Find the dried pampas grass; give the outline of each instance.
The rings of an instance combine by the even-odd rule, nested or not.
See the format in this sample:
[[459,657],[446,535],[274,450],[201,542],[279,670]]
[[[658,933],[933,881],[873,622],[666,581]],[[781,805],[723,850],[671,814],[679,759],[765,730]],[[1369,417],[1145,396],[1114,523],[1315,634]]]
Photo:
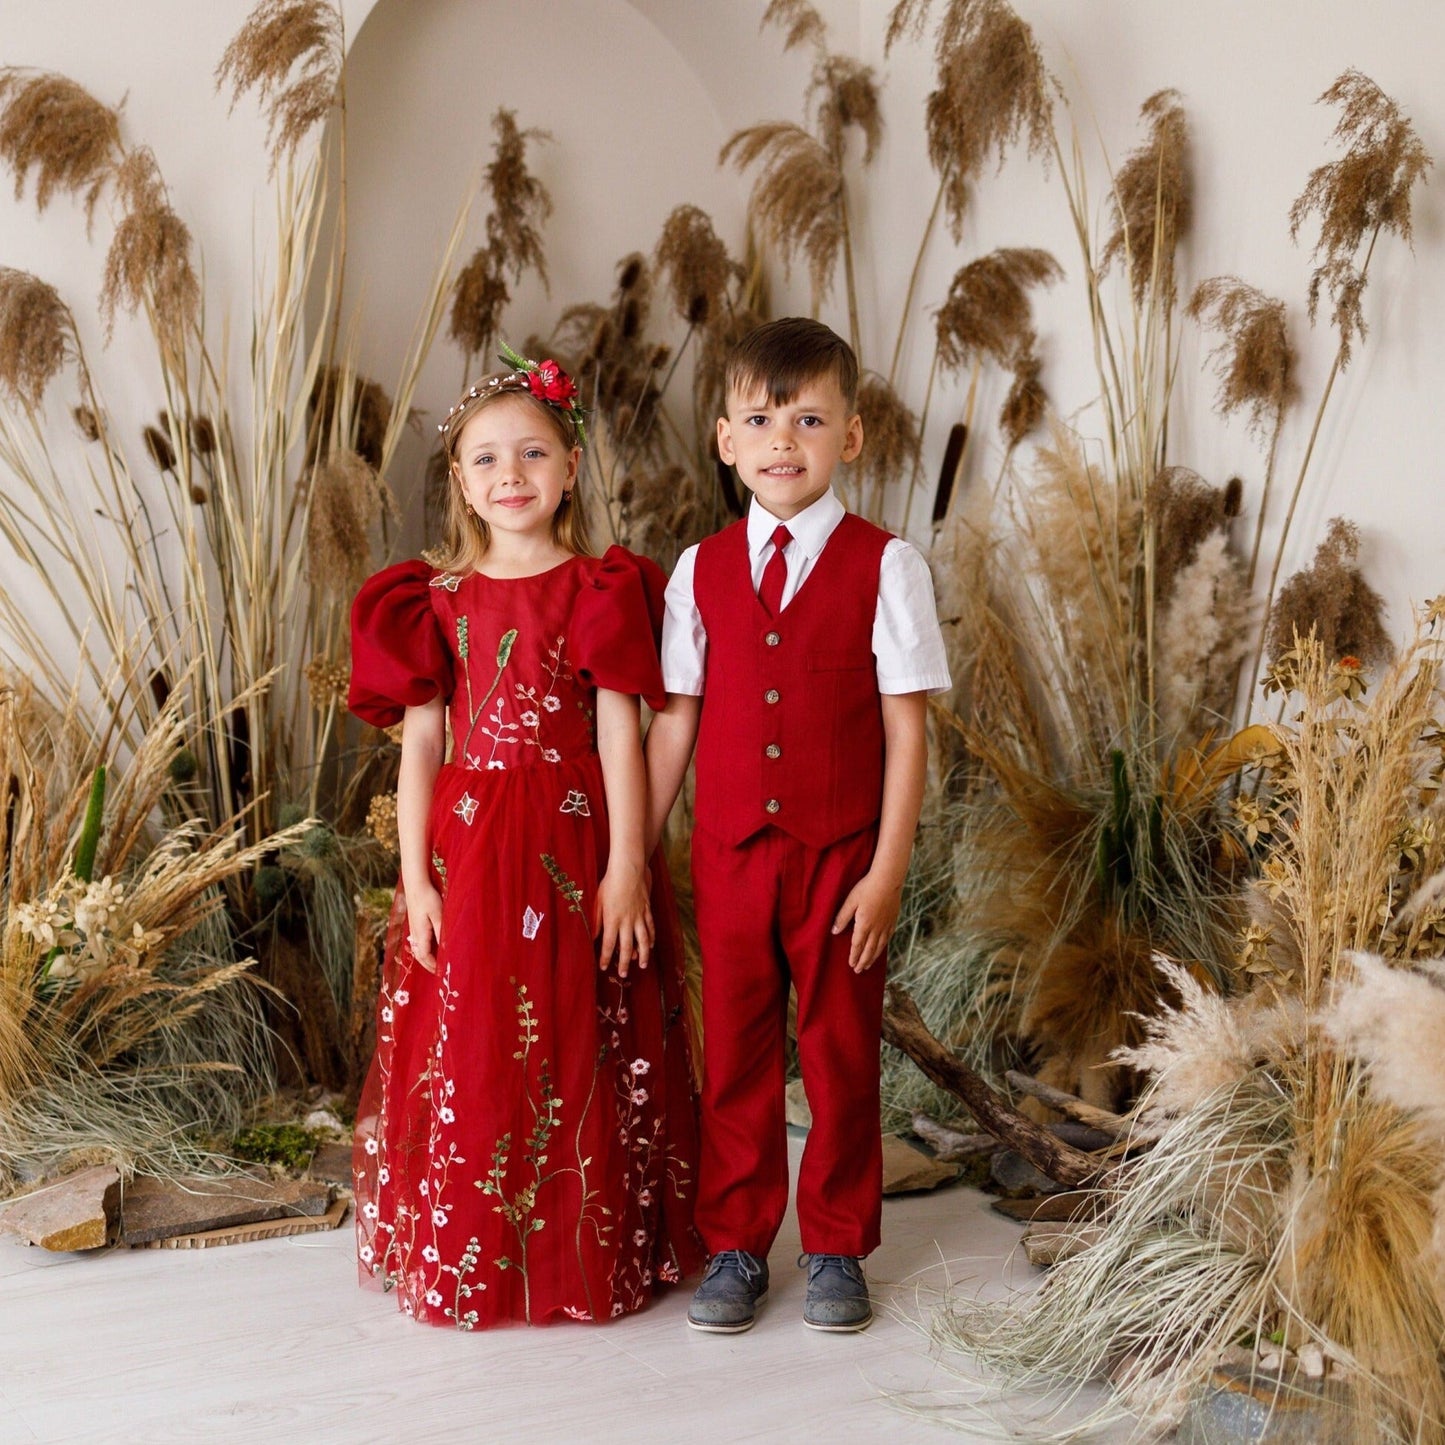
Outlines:
[[44,210],[56,190],[83,197],[88,218],[93,214],[95,205],[121,154],[118,111],[100,103],[77,83],[58,74],[0,68],[0,158],[14,172],[16,200],[21,198],[31,168],[36,171],[36,208]]
[[526,153],[528,143],[552,139],[548,132],[536,128],[520,129],[514,112],[504,107],[496,111],[491,122],[496,135],[493,157],[485,171],[485,183],[492,203],[486,226],[488,240],[474,252],[455,281],[448,333],[467,355],[469,373],[473,358],[490,352],[500,331],[502,313],[510,299],[510,288],[528,268],[534,270],[545,287],[549,284],[540,230],[554,207],[545,185],[527,168]]
[[[1309,315],[1314,320],[1322,293],[1330,292],[1333,324],[1340,338],[1340,367],[1349,364],[1354,339],[1367,333],[1361,302],[1371,250],[1381,231],[1392,231],[1408,244],[1413,239],[1412,192],[1433,163],[1407,116],[1370,78],[1354,68],[1342,73],[1319,99],[1341,109],[1333,134],[1346,148],[1343,157],[1313,170],[1290,212],[1291,234],[1296,238],[1311,214],[1319,218],[1320,232],[1313,254],[1317,264],[1309,286]],[[1358,259],[1361,246],[1369,247],[1363,262]]]
[[1244,411],[1250,429],[1260,440],[1268,440],[1278,429],[1281,414],[1297,393],[1294,371],[1296,358],[1289,339],[1285,305],[1235,277],[1226,276],[1207,279],[1196,288],[1187,307],[1188,314],[1222,335],[1211,355],[1220,384],[1215,407],[1222,416]]
[[838,162],[818,139],[791,122],[768,122],[739,131],[725,143],[718,160],[744,171],[756,164],[760,169],[750,197],[750,213],[763,235],[776,249],[788,272],[798,256],[805,258],[815,295],[821,299],[829,293],[844,237],[842,213],[843,178]]
[[1024,348],[1016,355],[1012,368],[1011,384],[999,413],[999,425],[1008,446],[1011,450],[1043,422],[1048,410],[1048,398],[1041,381],[1042,363],[1032,349]]
[[157,334],[177,354],[197,324],[200,307],[200,285],[191,258],[191,232],[171,206],[153,153],[145,146],[129,152],[115,171],[115,185],[125,213],[117,226],[107,255],[100,309],[110,336],[118,306],[134,313],[147,303],[152,308]]
[[314,589],[344,597],[353,595],[372,569],[371,536],[384,511],[396,516],[396,504],[382,478],[356,451],[342,450],[333,453],[311,474],[307,524],[307,568]]
[[1062,280],[1063,270],[1049,252],[1035,248],[1000,248],[962,267],[952,278],[946,300],[937,313],[936,330],[939,362],[946,370],[960,371],[976,358],[987,356],[1009,369],[1031,352],[1035,340],[1028,289]]
[[[939,176],[955,241],[959,239],[970,186],[993,153],[1001,165],[1008,148],[1024,137],[1030,154],[1047,153],[1053,142],[1051,81],[1031,29],[1004,0],[949,0],[935,37],[938,84],[927,98],[926,125],[930,160]],[[887,50],[906,34],[921,35],[930,6],[927,0],[902,0],[891,12],[886,41]]]
[[1384,600],[1365,580],[1357,565],[1359,534],[1357,525],[1338,517],[1331,520],[1310,566],[1293,575],[1283,584],[1271,610],[1265,652],[1273,665],[1294,646],[1297,638],[1313,634],[1331,663],[1348,655],[1367,665],[1385,662],[1391,655],[1394,647],[1383,620]]
[[1142,306],[1147,295],[1154,293],[1166,308],[1173,305],[1176,295],[1175,263],[1178,244],[1188,232],[1192,218],[1192,188],[1186,162],[1187,123],[1178,92],[1164,89],[1147,98],[1139,113],[1150,129],[1147,141],[1128,157],[1116,176],[1110,197],[1114,224],[1100,255],[1101,270],[1117,259],[1123,260],[1135,302]]
[[267,114],[273,169],[282,156],[294,151],[299,142],[328,115],[337,95],[345,49],[344,24],[340,7],[331,0],[259,0],[225,49],[215,75],[217,89],[230,84],[233,108],[244,92],[256,90]]
[[808,95],[819,137],[825,150],[840,164],[844,154],[847,128],[854,127],[862,134],[865,146],[863,164],[871,162],[881,141],[882,117],[876,78],[871,67],[845,55],[825,55],[818,63],[811,78]]
[[45,391],[73,352],[74,322],[71,313],[54,288],[29,272],[0,266],[0,387],[22,406],[32,410],[40,408]]
[[856,498],[867,499],[871,515],[881,515],[884,497],[889,484],[911,476],[921,463],[921,439],[918,419],[888,383],[874,373],[866,373],[860,381],[857,405],[863,425],[864,445],[860,457],[852,465]]
[[742,280],[742,268],[730,258],[725,243],[718,237],[709,216],[695,205],[686,204],[676,207],[666,218],[653,254],[653,266],[666,283],[673,310],[689,327],[720,323],[730,307],[729,290],[735,280]]
[[810,0],[769,0],[760,23],[760,29],[772,25],[785,30],[784,50],[809,45],[821,48],[826,36],[826,25],[821,15]]

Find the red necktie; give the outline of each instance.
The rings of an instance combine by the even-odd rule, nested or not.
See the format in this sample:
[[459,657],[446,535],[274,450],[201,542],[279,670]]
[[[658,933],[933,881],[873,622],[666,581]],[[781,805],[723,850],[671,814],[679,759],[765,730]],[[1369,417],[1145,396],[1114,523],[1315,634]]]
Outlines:
[[783,552],[792,539],[791,534],[786,526],[780,524],[775,530],[771,538],[774,550],[764,569],[758,594],[760,601],[771,617],[777,617],[782,609],[782,601],[787,575],[787,563]]

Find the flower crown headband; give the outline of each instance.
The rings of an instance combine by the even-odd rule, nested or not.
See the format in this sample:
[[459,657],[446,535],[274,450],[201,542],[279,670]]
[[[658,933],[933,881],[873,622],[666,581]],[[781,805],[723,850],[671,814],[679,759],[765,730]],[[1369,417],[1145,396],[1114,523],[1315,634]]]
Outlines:
[[568,418],[580,445],[586,447],[586,434],[583,409],[578,400],[578,389],[572,378],[552,358],[537,362],[522,356],[502,340],[499,359],[513,369],[510,374],[491,376],[479,384],[472,385],[438,425],[438,431],[445,434],[456,415],[477,399],[506,390],[525,391],[544,404],[555,408]]

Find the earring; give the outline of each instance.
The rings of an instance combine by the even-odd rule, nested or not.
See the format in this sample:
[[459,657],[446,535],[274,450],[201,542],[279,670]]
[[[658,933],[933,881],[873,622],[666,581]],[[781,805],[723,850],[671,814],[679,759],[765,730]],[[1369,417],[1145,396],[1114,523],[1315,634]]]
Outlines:
[[570,502],[572,498],[572,490],[564,490],[561,499],[564,503]]

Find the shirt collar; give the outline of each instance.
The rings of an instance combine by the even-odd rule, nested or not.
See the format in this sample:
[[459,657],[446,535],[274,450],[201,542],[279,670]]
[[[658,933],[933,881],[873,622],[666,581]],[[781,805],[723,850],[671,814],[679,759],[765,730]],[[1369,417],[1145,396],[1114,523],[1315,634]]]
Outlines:
[[[809,558],[818,556],[834,530],[846,514],[845,507],[830,487],[822,496],[785,523],[795,542]],[[750,504],[747,522],[747,535],[749,554],[755,557],[770,545],[772,535],[781,520],[772,514],[754,497]]]

